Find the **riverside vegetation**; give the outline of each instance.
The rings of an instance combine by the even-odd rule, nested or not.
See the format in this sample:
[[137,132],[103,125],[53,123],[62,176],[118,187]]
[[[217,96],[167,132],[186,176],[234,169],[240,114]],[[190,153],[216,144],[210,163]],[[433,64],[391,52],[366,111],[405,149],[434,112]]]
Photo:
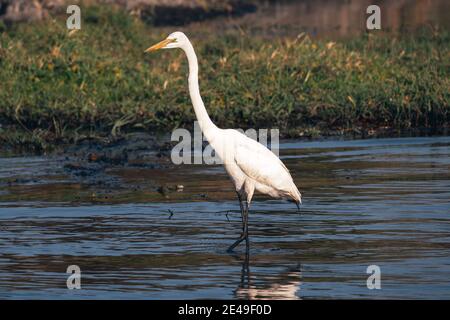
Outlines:
[[[303,33],[294,38],[280,38],[266,39],[249,35],[243,30],[202,37],[187,33],[193,41],[199,57],[201,91],[210,115],[218,126],[236,128],[279,128],[282,136],[295,137],[306,135],[375,131],[382,128],[408,129],[413,128],[446,128],[450,121],[449,102],[450,74],[449,33],[430,27],[409,35],[391,35],[372,32],[355,39],[332,42],[321,39],[312,39]],[[0,142],[3,147],[25,145],[36,150],[47,150],[58,144],[74,143],[85,138],[119,137],[131,131],[168,132],[177,127],[192,127],[195,116],[191,107],[187,90],[187,66],[184,55],[179,52],[161,52],[167,57],[157,59],[143,52],[147,47],[168,34],[167,29],[151,27],[124,12],[104,7],[92,7],[83,12],[82,29],[76,32],[66,30],[64,17],[28,24],[18,24],[7,27],[0,22]]]

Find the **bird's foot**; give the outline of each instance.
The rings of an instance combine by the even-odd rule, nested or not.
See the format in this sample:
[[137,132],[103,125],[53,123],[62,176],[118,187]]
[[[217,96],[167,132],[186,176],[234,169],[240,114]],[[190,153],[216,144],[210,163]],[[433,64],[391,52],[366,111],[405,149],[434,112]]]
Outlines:
[[228,254],[229,253],[233,252],[233,249],[243,241],[247,239],[247,243],[248,241],[248,236],[247,236],[243,233],[227,250]]

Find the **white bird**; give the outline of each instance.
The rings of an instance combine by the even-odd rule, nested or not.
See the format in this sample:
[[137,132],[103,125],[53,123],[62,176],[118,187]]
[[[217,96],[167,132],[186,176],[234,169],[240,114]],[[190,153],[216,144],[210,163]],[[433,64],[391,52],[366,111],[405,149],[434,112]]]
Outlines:
[[246,249],[249,250],[248,223],[248,211],[255,190],[275,198],[281,198],[294,201],[298,208],[301,203],[301,195],[294,182],[288,170],[281,160],[265,146],[234,129],[220,129],[212,122],[206,110],[200,94],[198,80],[198,64],[197,57],[191,43],[185,34],[181,32],[174,32],[164,40],[148,48],[144,52],[149,52],[164,49],[181,48],[187,56],[189,67],[189,76],[188,80],[190,96],[196,116],[203,134],[224,164],[224,166],[234,185],[240,204],[243,227],[241,236],[227,250],[232,251],[241,241],[246,240]]

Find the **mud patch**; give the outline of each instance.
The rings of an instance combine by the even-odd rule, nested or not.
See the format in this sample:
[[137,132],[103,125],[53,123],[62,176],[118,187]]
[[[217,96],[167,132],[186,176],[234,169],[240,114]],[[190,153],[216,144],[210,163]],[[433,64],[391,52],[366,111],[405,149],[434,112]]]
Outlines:
[[1,159],[3,164],[0,173],[0,187],[3,191],[0,198],[4,201],[11,197],[20,195],[24,200],[31,200],[37,197],[50,201],[89,202],[103,202],[120,201],[134,193],[140,193],[143,200],[148,195],[158,195],[165,198],[168,193],[177,191],[177,184],[162,185],[153,179],[125,179],[130,173],[137,172],[136,177],[158,175],[171,165],[169,156],[171,145],[167,137],[158,137],[145,133],[133,133],[126,135],[119,139],[86,139],[76,144],[57,151],[50,155],[15,158],[9,157]]

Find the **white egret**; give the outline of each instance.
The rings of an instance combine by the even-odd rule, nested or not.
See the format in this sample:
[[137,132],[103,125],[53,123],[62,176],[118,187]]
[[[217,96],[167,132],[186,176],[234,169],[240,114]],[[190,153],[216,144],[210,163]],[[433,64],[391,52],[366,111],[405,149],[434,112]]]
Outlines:
[[187,56],[189,67],[189,76],[188,80],[190,96],[197,119],[202,132],[218,156],[223,161],[224,166],[234,185],[240,204],[243,228],[241,236],[229,247],[228,251],[232,251],[238,244],[246,240],[247,253],[249,248],[248,225],[248,211],[255,190],[273,197],[293,200],[297,205],[301,204],[301,196],[287,168],[276,155],[260,143],[233,129],[220,129],[211,121],[206,110],[200,94],[198,80],[198,64],[197,57],[191,43],[185,34],[181,32],[174,32],[164,40],[148,48],[144,52],[149,52],[164,49],[181,48]]

